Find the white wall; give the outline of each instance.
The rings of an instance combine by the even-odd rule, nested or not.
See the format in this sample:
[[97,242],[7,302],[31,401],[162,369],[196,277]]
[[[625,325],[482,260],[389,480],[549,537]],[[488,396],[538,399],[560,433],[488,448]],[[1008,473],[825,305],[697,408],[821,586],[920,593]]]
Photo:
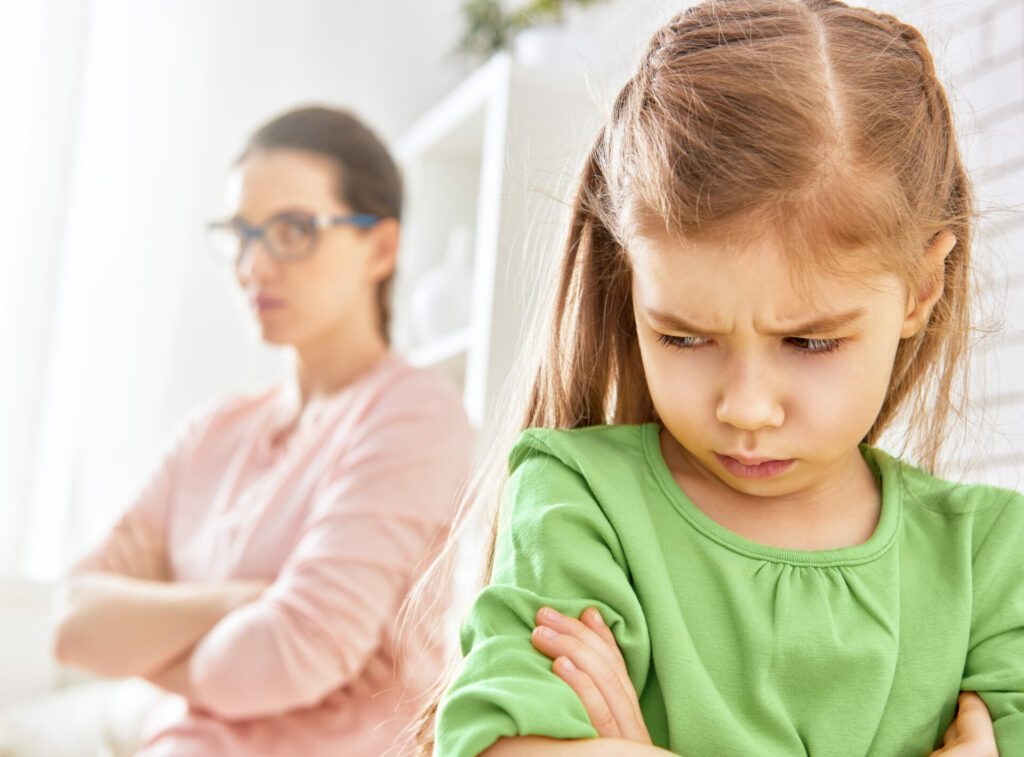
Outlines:
[[968,480],[980,480],[1020,489],[1024,483],[1020,472],[1024,461],[1024,298],[1024,264],[1019,255],[1024,246],[1024,0],[994,0],[930,3],[918,0],[912,4],[920,16],[956,115],[966,162],[975,186],[979,209],[973,253],[978,274],[977,327],[971,382],[968,435],[949,474]]

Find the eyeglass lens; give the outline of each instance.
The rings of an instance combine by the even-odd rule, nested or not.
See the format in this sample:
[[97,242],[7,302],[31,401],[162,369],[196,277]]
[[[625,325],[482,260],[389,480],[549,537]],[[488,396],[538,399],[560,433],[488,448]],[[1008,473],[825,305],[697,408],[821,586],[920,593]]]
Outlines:
[[307,255],[315,246],[317,231],[316,222],[313,217],[300,215],[282,215],[271,219],[265,226],[253,228],[240,223],[218,224],[210,227],[209,232],[210,244],[215,255],[224,262],[236,263],[241,259],[249,245],[253,243],[256,237],[261,237],[267,251],[276,260],[293,260]]

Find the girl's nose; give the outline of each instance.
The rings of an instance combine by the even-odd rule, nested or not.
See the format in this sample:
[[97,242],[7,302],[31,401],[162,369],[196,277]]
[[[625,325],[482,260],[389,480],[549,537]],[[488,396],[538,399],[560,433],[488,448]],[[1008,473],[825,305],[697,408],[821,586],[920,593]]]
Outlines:
[[752,431],[767,427],[780,427],[785,417],[783,404],[775,385],[766,372],[753,365],[748,364],[735,367],[723,385],[716,409],[716,416],[719,421],[745,431]]

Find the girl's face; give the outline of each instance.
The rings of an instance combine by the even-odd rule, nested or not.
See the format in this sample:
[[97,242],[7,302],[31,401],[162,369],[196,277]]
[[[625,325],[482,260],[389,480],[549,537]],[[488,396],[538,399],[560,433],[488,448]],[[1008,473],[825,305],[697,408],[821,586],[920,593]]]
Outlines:
[[[258,322],[265,342],[300,348],[364,337],[376,330],[376,291],[378,283],[393,271],[398,223],[388,219],[366,230],[347,225],[323,228],[316,231],[316,244],[308,256],[284,263],[271,257],[262,239],[251,240],[235,265],[236,277]],[[248,156],[230,176],[227,215],[256,228],[282,213],[346,216],[354,212],[336,198],[337,169],[328,158],[300,151],[276,149]]]
[[738,251],[721,249],[712,243],[679,244],[666,237],[638,239],[632,249],[634,307],[641,353],[653,403],[676,448],[677,474],[699,476],[702,481],[748,496],[790,498],[819,493],[864,467],[857,446],[874,422],[884,400],[899,340],[918,330],[921,316],[903,284],[896,276],[870,275],[853,278],[807,272],[797,280],[784,250],[772,239]]

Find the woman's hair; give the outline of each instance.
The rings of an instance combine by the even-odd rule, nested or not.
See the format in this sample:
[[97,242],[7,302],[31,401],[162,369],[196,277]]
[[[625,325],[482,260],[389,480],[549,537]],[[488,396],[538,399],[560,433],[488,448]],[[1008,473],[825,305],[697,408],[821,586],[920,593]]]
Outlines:
[[[865,441],[873,443],[899,413],[907,421],[907,447],[923,465],[933,468],[953,414],[962,410],[961,384],[969,335],[969,260],[973,198],[956,143],[950,109],[924,40],[916,29],[890,16],[831,0],[711,0],[684,11],[655,33],[637,71],[621,90],[584,166],[574,201],[547,337],[523,398],[519,427],[573,428],[601,424],[646,423],[657,419],[641,362],[631,296],[630,242],[638,235],[666,234],[681,240],[721,242],[720,255],[766,235],[780,243],[799,273],[815,270],[856,277],[871,272],[897,273],[913,293],[930,289],[923,251],[940,231],[951,230],[957,242],[945,260],[942,293],[923,332],[900,342],[884,404]],[[420,741],[429,746],[434,709],[428,708],[420,725]],[[493,486],[483,486],[476,505],[492,509]]]
[[[250,138],[237,162],[241,163],[252,154],[277,149],[299,150],[329,159],[336,168],[337,176],[335,190],[336,198],[357,213],[367,213],[383,218],[401,219],[402,185],[400,173],[386,147],[370,129],[349,112],[319,107],[304,107],[284,113],[259,128]],[[393,274],[378,284],[377,303],[381,330],[387,340],[389,334],[391,289],[393,282]]]

